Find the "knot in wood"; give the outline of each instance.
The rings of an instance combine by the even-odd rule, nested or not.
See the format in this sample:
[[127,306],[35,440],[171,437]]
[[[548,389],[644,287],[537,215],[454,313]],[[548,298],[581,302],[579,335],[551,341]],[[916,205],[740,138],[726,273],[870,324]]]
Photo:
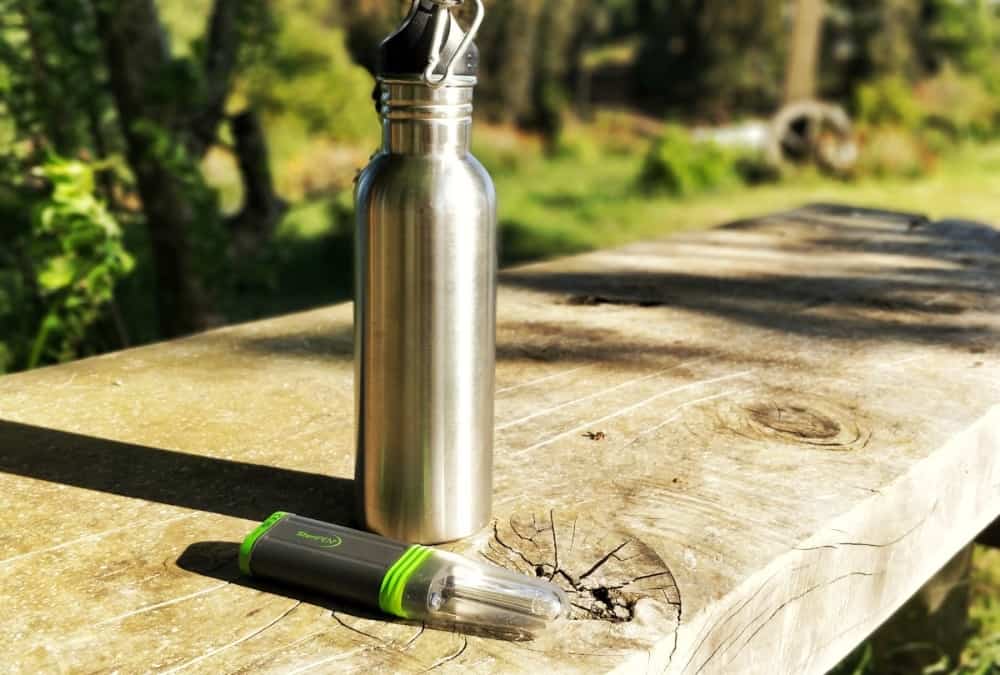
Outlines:
[[753,423],[779,433],[805,441],[829,441],[835,439],[841,431],[841,425],[834,419],[818,411],[799,405],[792,404],[788,405],[774,404],[748,408],[747,411]]
[[714,433],[728,433],[748,440],[771,444],[777,441],[794,445],[838,451],[858,450],[867,446],[872,434],[863,423],[864,415],[850,406],[825,397],[801,393],[788,389],[773,389],[762,401],[758,391],[753,394],[756,400],[736,401],[721,405],[714,413]]

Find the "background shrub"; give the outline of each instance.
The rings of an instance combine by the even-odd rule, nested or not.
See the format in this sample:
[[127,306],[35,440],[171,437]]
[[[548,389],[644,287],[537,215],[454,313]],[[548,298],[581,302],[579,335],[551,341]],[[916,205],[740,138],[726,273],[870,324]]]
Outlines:
[[937,153],[918,137],[897,126],[872,127],[861,133],[861,151],[856,173],[878,177],[900,176],[913,178],[926,174],[934,168],[937,160]]
[[711,142],[695,141],[683,127],[668,125],[661,136],[652,143],[644,159],[639,177],[639,185],[645,192],[684,196],[730,187],[741,183],[741,177],[736,167],[738,155]]

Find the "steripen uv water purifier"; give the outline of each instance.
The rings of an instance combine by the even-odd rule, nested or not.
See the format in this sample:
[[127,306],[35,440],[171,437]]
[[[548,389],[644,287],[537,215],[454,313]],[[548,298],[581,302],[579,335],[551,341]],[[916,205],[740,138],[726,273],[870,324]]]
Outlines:
[[317,591],[402,618],[425,621],[431,624],[470,625],[535,636],[553,622],[568,616],[569,603],[564,592],[550,582],[420,545],[408,545],[379,536],[283,512],[276,512],[248,535],[240,547],[239,566],[244,574],[271,579]]

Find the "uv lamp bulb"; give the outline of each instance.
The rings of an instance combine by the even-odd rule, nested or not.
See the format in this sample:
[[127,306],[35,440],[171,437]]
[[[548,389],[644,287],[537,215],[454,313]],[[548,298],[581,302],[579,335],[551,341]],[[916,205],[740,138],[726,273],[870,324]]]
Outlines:
[[[516,573],[490,564],[473,562],[451,553],[435,551],[428,559],[422,572],[413,579],[414,586],[413,605],[406,610],[427,620],[472,624],[526,632],[534,634],[567,615],[569,604],[564,592],[548,581]],[[424,607],[416,606],[422,595]]]

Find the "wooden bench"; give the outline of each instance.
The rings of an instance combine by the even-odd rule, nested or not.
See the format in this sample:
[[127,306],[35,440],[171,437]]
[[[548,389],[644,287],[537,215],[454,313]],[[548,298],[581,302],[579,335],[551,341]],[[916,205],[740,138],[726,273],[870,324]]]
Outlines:
[[819,205],[714,229],[504,272],[499,299],[495,522],[478,536],[446,547],[562,583],[574,601],[574,620],[535,642],[506,642],[374,618],[330,600],[239,577],[235,545],[257,522],[278,509],[349,524],[352,518],[353,402],[350,304],[339,305],[0,379],[0,663],[28,672],[338,672],[451,671],[742,673],[822,673],[837,662],[1000,514],[1000,409],[1000,270],[1000,233],[985,225]]

